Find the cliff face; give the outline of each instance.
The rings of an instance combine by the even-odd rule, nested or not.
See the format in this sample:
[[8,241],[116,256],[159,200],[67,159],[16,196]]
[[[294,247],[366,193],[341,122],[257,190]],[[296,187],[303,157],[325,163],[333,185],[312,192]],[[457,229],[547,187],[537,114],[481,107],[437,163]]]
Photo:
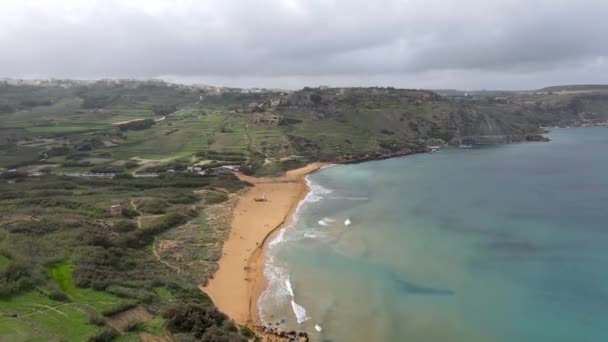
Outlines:
[[274,110],[288,117],[307,120],[334,120],[344,125],[371,132],[382,132],[387,136],[380,140],[397,141],[414,141],[421,143],[442,141],[451,144],[483,144],[506,143],[528,140],[539,133],[542,126],[572,126],[601,123],[608,120],[608,93],[558,94],[534,94],[514,93],[510,96],[460,97],[452,98],[442,97],[430,91],[383,88],[340,88],[318,89],[307,88],[289,94],[279,99]]

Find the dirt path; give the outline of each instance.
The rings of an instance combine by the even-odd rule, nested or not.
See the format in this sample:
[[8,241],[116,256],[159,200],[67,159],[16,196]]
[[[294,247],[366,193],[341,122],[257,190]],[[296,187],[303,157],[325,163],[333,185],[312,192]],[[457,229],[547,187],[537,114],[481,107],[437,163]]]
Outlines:
[[163,260],[158,252],[157,247],[158,245],[156,244],[157,238],[155,237],[153,246],[152,251],[153,249],[153,253],[157,260],[167,266],[177,271],[178,274],[182,272],[182,270],[178,267],[167,262]]
[[[163,260],[158,252],[157,247],[157,237],[154,238],[153,249],[152,247],[153,254],[157,260],[168,267],[177,271],[177,273],[181,273],[182,272],[180,268],[167,262]],[[138,229],[142,229],[142,220],[144,216],[140,210],[138,208],[133,199],[131,199],[129,203],[130,206],[139,214],[136,221]]]

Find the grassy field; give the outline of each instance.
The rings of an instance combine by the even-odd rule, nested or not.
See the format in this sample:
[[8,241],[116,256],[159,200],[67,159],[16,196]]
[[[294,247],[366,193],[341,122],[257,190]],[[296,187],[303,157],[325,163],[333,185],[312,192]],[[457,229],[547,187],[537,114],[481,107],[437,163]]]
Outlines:
[[94,335],[101,328],[90,323],[87,314],[96,310],[92,303],[98,307],[115,305],[121,300],[116,297],[104,294],[90,292],[86,293],[76,293],[72,302],[53,301],[43,294],[35,290],[5,299],[0,299],[0,338],[9,341],[48,341],[53,340],[82,341]]

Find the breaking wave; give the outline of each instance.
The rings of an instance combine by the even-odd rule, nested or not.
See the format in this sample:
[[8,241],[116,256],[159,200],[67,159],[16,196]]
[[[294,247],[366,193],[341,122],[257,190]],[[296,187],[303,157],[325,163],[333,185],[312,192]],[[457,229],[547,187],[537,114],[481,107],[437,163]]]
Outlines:
[[304,307],[298,304],[292,299],[291,301],[291,305],[296,318],[298,324],[302,323],[311,318],[307,316],[307,313]]
[[[272,253],[280,243],[305,238],[317,238],[322,235],[315,232],[306,231],[301,234],[285,234],[298,223],[300,210],[309,203],[317,202],[325,198],[333,191],[311,181],[308,176],[305,179],[309,191],[304,198],[297,206],[288,224],[281,228],[276,235],[268,244],[268,253],[266,253],[266,261],[264,271],[264,275],[267,281],[266,287],[258,299],[258,307],[261,319],[266,322],[263,309],[265,303],[290,303],[298,324],[310,319],[304,307],[295,302],[295,297],[293,288],[289,278],[289,272],[287,268],[276,261]],[[319,225],[327,225],[336,221],[331,218],[325,218],[319,221]]]
[[335,222],[335,220],[331,218],[326,217],[321,220],[318,221],[318,224],[322,226],[327,226],[334,222]]

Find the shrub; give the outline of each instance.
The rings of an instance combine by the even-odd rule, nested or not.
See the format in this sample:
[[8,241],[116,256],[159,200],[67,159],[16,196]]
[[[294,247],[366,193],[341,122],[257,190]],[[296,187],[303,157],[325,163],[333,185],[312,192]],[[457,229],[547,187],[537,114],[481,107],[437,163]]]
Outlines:
[[143,302],[148,303],[152,302],[156,295],[150,291],[142,288],[136,288],[128,287],[117,285],[112,285],[106,288],[106,292],[113,294],[119,297],[136,299]]
[[93,173],[119,173],[123,171],[123,169],[122,167],[112,166],[100,166],[98,167],[92,168],[90,171]]
[[100,314],[96,311],[91,310],[86,312],[88,321],[90,324],[98,326],[104,326],[106,323],[105,318]]
[[187,215],[180,213],[168,213],[155,223],[148,227],[127,233],[122,236],[119,241],[119,245],[126,246],[133,248],[140,248],[152,242],[155,235],[159,234],[169,229],[189,221],[191,219]]
[[171,332],[191,334],[202,341],[248,341],[234,332],[237,329],[227,316],[214,307],[191,303],[185,304],[181,303],[179,304],[174,304],[164,307],[161,311],[162,315],[167,321],[167,327]]
[[214,204],[221,203],[229,199],[228,195],[222,192],[211,191],[207,191],[204,195],[204,200],[206,204]]
[[133,222],[129,220],[121,220],[114,223],[113,228],[114,231],[123,233],[124,232],[129,232],[137,229],[137,225]]
[[48,298],[52,300],[65,302],[69,302],[70,300],[69,296],[60,290],[55,288],[52,288],[47,296]]
[[32,267],[31,265],[16,261],[11,261],[4,269],[0,270],[0,297],[7,297],[29,289],[33,288],[34,284],[32,277]]
[[139,211],[150,214],[163,214],[169,206],[169,203],[161,199],[155,198],[147,198],[137,201],[137,207]]
[[168,115],[176,111],[177,110],[177,106],[172,104],[166,104],[162,105],[156,105],[152,106],[152,111],[153,111],[155,115],[160,116]]
[[126,302],[121,302],[109,308],[102,311],[101,314],[107,317],[110,316],[126,311],[135,307],[139,304],[138,303],[134,301],[124,301]]
[[98,333],[94,336],[88,339],[89,342],[110,342],[114,340],[119,334],[118,333],[114,328],[108,327],[103,329]]
[[64,167],[87,167],[92,165],[90,162],[86,161],[69,161],[61,164]]
[[126,173],[118,173],[114,175],[114,179],[121,180],[130,180],[134,178],[132,174]]
[[17,109],[13,106],[6,104],[0,104],[0,114],[11,114],[15,112],[16,110]]
[[140,215],[139,212],[129,206],[126,206],[122,208],[122,214],[123,216],[128,218],[132,218],[136,217]]
[[118,127],[121,131],[134,130],[142,130],[147,129],[154,125],[155,123],[153,119],[145,119],[141,120],[133,121],[118,125]]
[[139,164],[139,163],[135,161],[128,161],[124,164],[125,168],[130,169],[134,168],[140,165]]
[[242,335],[248,338],[253,338],[257,336],[255,334],[248,326],[244,325],[240,325],[242,326],[239,326],[241,335]]
[[221,328],[216,326],[213,326],[208,329],[204,333],[199,341],[206,342],[218,342],[222,341],[229,342],[247,342],[247,339],[239,335],[235,332]]
[[15,172],[8,172],[0,173],[0,179],[19,179],[28,177],[28,174],[25,172],[21,172],[17,171]]
[[57,146],[59,147],[54,147],[45,151],[46,155],[50,157],[55,156],[67,155],[68,154],[72,151],[71,150],[68,146]]
[[90,155],[89,153],[79,152],[73,152],[69,154],[66,157],[67,160],[77,160],[90,157]]

